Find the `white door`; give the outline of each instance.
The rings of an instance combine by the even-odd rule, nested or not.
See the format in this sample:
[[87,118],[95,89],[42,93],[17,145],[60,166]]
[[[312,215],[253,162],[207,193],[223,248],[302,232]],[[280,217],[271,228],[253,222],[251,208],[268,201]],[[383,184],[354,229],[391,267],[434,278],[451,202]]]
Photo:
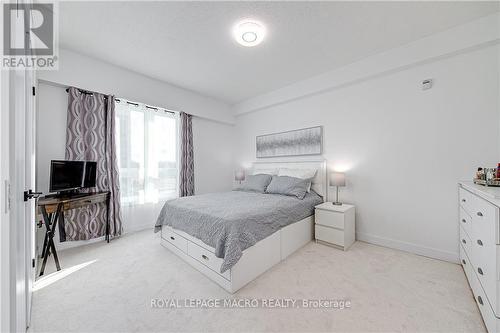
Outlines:
[[34,105],[32,91],[34,76],[34,72],[25,70],[13,70],[2,73],[1,112],[1,143],[2,161],[1,165],[2,185],[2,226],[0,230],[0,258],[2,267],[0,273],[1,306],[0,311],[0,330],[11,332],[25,332],[29,324],[31,305],[32,286],[34,279],[34,269],[31,262],[34,257],[34,200],[25,200],[24,192],[34,188],[35,145],[34,138]]
[[9,167],[11,183],[11,214],[10,219],[11,261],[11,272],[15,272],[15,281],[11,281],[15,295],[12,306],[15,311],[15,332],[24,332],[28,326],[30,317],[32,287],[35,273],[33,265],[34,253],[35,204],[34,199],[25,198],[25,192],[34,190],[35,172],[34,167],[35,149],[33,97],[32,93],[33,81],[33,72],[18,70],[10,73],[10,88],[9,95],[11,101],[10,106],[10,163]]
[[11,239],[15,243],[11,246],[14,250],[15,261],[11,267],[15,273],[15,295],[15,304],[16,318],[15,331],[20,332],[27,327],[27,284],[26,265],[27,253],[26,255],[27,239],[26,206],[24,201],[26,160],[26,142],[25,138],[26,126],[26,76],[25,71],[13,71],[11,74],[12,79],[11,84],[10,98],[14,101],[14,106],[11,105],[11,124],[10,129],[14,132],[10,143],[11,153],[10,167],[11,175],[12,206],[11,217]]

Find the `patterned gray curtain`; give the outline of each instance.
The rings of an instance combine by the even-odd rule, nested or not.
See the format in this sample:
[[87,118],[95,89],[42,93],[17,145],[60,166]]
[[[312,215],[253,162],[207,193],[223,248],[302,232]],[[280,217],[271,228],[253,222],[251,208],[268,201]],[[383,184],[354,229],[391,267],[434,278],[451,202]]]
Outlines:
[[97,162],[97,178],[95,191],[111,191],[110,202],[107,212],[105,203],[91,205],[65,213],[65,228],[67,240],[85,240],[105,236],[107,214],[109,214],[110,228],[110,236],[119,236],[122,232],[122,221],[120,209],[119,180],[116,152],[115,131],[114,96],[108,96],[97,93],[89,93],[83,92],[76,88],[72,87],[68,89],[68,106],[65,156],[67,160],[84,160]]
[[179,197],[194,195],[194,162],[193,145],[192,122],[192,115],[182,112],[180,114],[180,129],[181,145],[180,150],[180,164]]

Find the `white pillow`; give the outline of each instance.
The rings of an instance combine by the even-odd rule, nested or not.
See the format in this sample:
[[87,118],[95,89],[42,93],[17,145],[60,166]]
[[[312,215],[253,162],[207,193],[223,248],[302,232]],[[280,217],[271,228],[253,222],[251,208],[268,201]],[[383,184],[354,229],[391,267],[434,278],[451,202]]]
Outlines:
[[[318,169],[296,169],[280,168],[278,172],[278,176],[286,176],[298,178],[303,179],[311,179],[311,180],[315,177],[317,170]],[[311,183],[310,183],[307,189],[308,194],[309,193],[311,188]]]
[[252,171],[252,175],[263,174],[273,175],[277,175],[278,174],[278,170],[276,169],[257,169],[254,168]]

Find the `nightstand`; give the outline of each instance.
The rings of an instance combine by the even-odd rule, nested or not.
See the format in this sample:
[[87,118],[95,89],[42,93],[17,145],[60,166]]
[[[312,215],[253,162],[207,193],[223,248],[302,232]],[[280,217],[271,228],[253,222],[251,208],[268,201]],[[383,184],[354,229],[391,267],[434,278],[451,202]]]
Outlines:
[[346,251],[355,241],[355,206],[347,204],[338,205],[334,205],[330,202],[326,202],[319,205],[315,206],[315,241],[340,248]]

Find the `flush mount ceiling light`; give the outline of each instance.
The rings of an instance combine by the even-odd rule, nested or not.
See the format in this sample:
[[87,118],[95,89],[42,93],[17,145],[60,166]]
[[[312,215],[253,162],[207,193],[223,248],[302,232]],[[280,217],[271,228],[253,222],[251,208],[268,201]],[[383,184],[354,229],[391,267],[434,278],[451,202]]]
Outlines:
[[249,47],[255,46],[261,43],[265,36],[266,31],[264,25],[258,21],[249,19],[245,19],[237,23],[233,29],[233,33],[234,37],[238,43],[244,46]]

